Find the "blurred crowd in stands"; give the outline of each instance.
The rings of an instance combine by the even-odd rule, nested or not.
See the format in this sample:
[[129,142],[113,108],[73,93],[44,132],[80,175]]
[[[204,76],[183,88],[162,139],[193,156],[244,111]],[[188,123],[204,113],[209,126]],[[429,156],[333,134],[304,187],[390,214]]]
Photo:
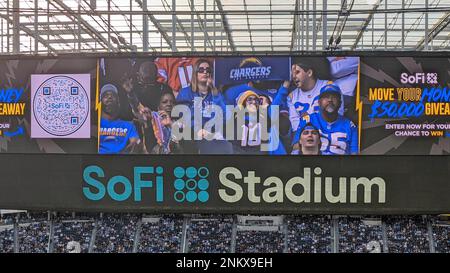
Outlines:
[[138,215],[128,214],[123,215],[117,214],[106,214],[98,220],[99,224],[97,230],[94,247],[94,252],[99,253],[129,253],[133,252],[133,248],[136,231],[136,225],[138,221]]
[[[381,252],[382,250],[383,239],[382,238],[382,229],[381,225],[369,224],[359,218],[353,218],[348,217],[344,218],[339,218],[339,252],[348,253],[365,253],[373,251]],[[367,243],[371,243],[369,247]]]
[[[170,215],[165,215],[157,218],[153,217],[143,217],[143,219],[147,219],[148,221],[142,223],[139,243],[138,252],[155,253],[176,253],[180,251],[183,222],[183,218],[178,216]],[[152,219],[157,221],[151,221]]]
[[264,223],[256,225],[259,220],[249,222],[248,226],[240,227],[234,215],[152,215],[130,214],[83,214],[77,213],[65,214],[29,213],[23,212],[19,214],[3,214],[0,220],[0,253],[23,252],[27,253],[66,252],[128,253],[135,252],[170,253],[184,252],[199,253],[227,253],[231,252],[242,253],[260,252],[269,253],[285,252],[294,253],[366,252],[421,253],[435,252],[442,253],[450,253],[450,224],[446,221],[439,221],[433,216],[413,216],[368,218],[343,216],[339,217],[325,216],[284,216],[282,224],[272,224]]
[[450,253],[450,228],[448,224],[442,223],[434,223],[433,227],[432,227],[435,246],[435,251],[438,253]]
[[189,226],[189,246],[188,248],[190,253],[228,253],[230,252],[232,233],[233,219],[229,217],[211,215],[207,218],[203,217],[199,219],[193,219]]
[[282,233],[278,231],[260,231],[250,230],[248,231],[241,231],[237,232],[236,239],[236,253],[282,253],[284,248],[284,237]]
[[389,252],[394,253],[425,253],[430,252],[429,236],[427,230],[426,218],[412,216],[410,217],[387,218],[386,222],[387,226],[386,228]]
[[288,218],[287,225],[288,223],[288,249],[290,253],[331,253],[331,222],[330,217],[300,216]]

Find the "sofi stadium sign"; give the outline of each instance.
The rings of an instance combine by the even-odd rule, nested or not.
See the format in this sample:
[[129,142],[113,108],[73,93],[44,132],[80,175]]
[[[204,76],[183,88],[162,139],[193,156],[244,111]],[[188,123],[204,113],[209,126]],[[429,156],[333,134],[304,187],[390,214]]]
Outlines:
[[4,167],[1,175],[5,178],[0,184],[0,207],[7,209],[35,209],[164,213],[252,213],[277,214],[302,213],[349,214],[448,213],[450,209],[450,184],[448,180],[450,169],[450,158],[446,156],[413,157],[409,156],[293,156],[289,157],[261,156],[249,158],[243,155],[221,156],[207,155],[185,156],[166,156],[163,161],[158,155],[141,156],[87,155],[0,155],[0,164]]
[[[207,204],[210,195],[214,193],[221,202],[230,203],[236,203],[242,201],[254,203],[280,203],[289,202],[298,204],[305,203],[318,203],[325,202],[330,204],[341,203],[356,203],[361,199],[366,203],[386,203],[386,181],[380,177],[339,177],[335,180],[331,177],[322,177],[322,170],[319,166],[314,168],[304,167],[302,176],[294,176],[285,181],[281,177],[271,176],[265,178],[258,176],[255,170],[248,171],[245,175],[238,167],[226,167],[220,170],[218,176],[209,178],[209,171],[207,167],[190,167],[186,168],[176,167],[173,171],[176,180],[171,183],[164,182],[163,167],[139,166],[133,168],[132,177],[124,175],[116,175],[109,178],[102,168],[93,164],[85,168],[83,174],[84,185],[83,190],[84,197],[92,201],[98,201],[108,197],[114,201],[120,202],[128,200],[140,202],[144,199],[152,200],[157,203],[164,203],[165,189],[170,183],[175,191],[168,197],[180,203],[185,201],[192,203],[197,201]],[[363,188],[363,198],[358,197],[358,187]],[[210,181],[218,181],[217,187],[209,187]],[[372,201],[373,190],[378,197]],[[336,183],[339,191],[333,193]]]

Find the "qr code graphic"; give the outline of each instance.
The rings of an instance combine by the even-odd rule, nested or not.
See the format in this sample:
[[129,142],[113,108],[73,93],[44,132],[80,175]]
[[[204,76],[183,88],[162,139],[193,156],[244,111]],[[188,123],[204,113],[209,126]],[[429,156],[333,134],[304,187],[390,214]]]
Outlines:
[[[32,111],[35,133],[32,127],[32,137],[73,137],[72,135],[88,124],[88,131],[90,127],[89,121],[90,101],[90,96],[85,86],[77,80],[77,74],[72,75],[48,75],[48,78],[42,78],[46,75],[32,75],[40,78],[40,84],[38,88],[33,90]],[[82,132],[82,135],[78,134],[77,137],[89,137],[89,132]],[[83,73],[81,76],[85,76]]]

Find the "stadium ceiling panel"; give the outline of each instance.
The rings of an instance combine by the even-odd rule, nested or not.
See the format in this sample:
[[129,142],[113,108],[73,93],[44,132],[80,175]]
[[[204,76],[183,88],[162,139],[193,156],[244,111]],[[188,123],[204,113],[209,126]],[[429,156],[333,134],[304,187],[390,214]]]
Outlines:
[[199,52],[282,51],[353,50],[450,50],[450,0],[233,0],[63,0],[0,0],[0,54],[52,54],[78,52],[128,52],[132,51],[167,52]]

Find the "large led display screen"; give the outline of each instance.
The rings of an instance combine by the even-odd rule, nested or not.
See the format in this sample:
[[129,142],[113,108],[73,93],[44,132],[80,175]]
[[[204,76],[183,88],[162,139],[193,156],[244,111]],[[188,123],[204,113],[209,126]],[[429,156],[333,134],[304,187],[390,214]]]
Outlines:
[[0,58],[0,158],[3,179],[0,185],[0,207],[22,209],[50,209],[184,212],[319,213],[448,213],[450,133],[450,59],[443,54],[412,54],[408,56],[391,52],[368,55],[340,55],[288,56],[165,56],[125,55]]
[[450,62],[448,58],[433,56],[322,56],[225,56],[163,57],[154,56],[42,57],[0,60],[0,152],[9,153],[120,154],[199,154],[286,155],[295,156],[318,155],[445,155],[450,153],[449,128],[450,102],[449,80]]

